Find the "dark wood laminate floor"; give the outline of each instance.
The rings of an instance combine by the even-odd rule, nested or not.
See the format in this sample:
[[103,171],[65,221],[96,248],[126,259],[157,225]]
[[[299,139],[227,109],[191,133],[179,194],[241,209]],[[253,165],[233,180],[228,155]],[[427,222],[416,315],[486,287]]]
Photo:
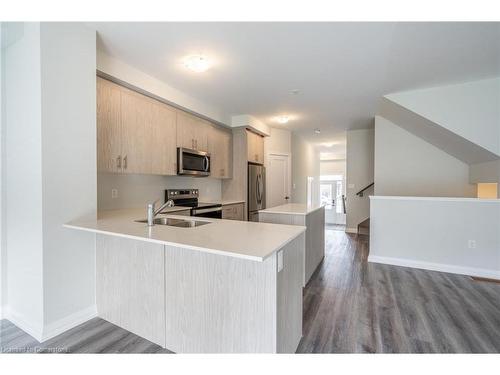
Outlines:
[[[326,257],[304,290],[304,335],[297,352],[302,353],[401,353],[500,352],[500,284],[476,281],[464,276],[399,267],[367,263],[368,247],[368,237],[352,235],[336,230],[326,230]],[[56,337],[41,344],[8,321],[0,320],[0,351],[5,352],[120,353],[169,353],[165,349],[99,318],[95,318]]]
[[0,352],[5,353],[171,353],[159,346],[128,331],[99,318],[95,318],[42,343],[30,336],[7,320],[0,321]]
[[297,352],[308,353],[475,353],[500,352],[500,284],[474,281],[465,276],[371,263],[367,263],[368,249],[368,237],[349,234],[338,231],[326,230],[326,257],[304,290],[304,335]]

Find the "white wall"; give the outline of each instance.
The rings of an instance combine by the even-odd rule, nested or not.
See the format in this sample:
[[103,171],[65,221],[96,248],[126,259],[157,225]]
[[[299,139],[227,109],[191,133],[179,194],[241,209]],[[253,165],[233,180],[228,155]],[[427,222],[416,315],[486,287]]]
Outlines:
[[346,159],[342,159],[338,160],[321,160],[320,163],[320,174],[321,176],[326,175],[341,175],[345,176],[346,174]]
[[47,23],[23,23],[24,35],[6,49],[5,64],[5,98],[6,120],[4,125],[5,145],[4,163],[5,171],[2,188],[4,192],[4,213],[7,255],[7,318],[40,341],[84,321],[95,315],[95,236],[63,229],[62,224],[76,217],[96,212],[95,43],[95,33],[81,24]]
[[269,153],[287,154],[291,154],[292,148],[292,135],[290,131],[285,129],[274,128],[270,127],[269,137],[264,137],[264,142],[265,160]]
[[470,165],[469,178],[471,183],[500,183],[500,160],[490,161],[491,162],[479,163]]
[[96,213],[96,85],[95,75],[96,59],[95,54],[96,36],[94,31],[79,23],[41,23],[42,122],[43,265],[44,269],[44,317],[46,331],[50,331],[55,322],[74,314],[82,314],[95,308],[95,235],[80,233],[63,228],[62,224],[79,217]]
[[411,91],[391,94],[385,97],[436,123],[500,156],[500,78],[489,79],[446,86]]
[[375,160],[374,167],[375,195],[420,196],[434,197],[438,196],[449,197],[475,197],[476,191],[475,185],[469,183],[469,169],[468,165],[421,139],[382,117],[376,115],[375,122]]
[[[3,319],[4,301],[4,297],[6,294],[6,282],[4,279],[6,276],[6,266],[7,260],[4,240],[3,215],[4,217],[3,208],[3,187],[0,192],[0,320]],[[3,125],[5,121],[4,114],[5,116],[5,110],[4,108],[5,104],[3,98],[5,97],[4,90],[5,90],[4,85],[4,54],[3,52],[4,48],[3,43],[0,42],[0,186],[3,186],[3,170],[4,172],[3,163],[4,158],[3,154],[4,148],[3,142],[4,143]],[[3,26],[1,21],[0,23],[0,41],[3,40],[2,32]]]
[[[488,200],[465,198],[426,198],[404,197],[385,197],[373,196],[371,202],[370,250],[369,261],[483,277],[500,279],[500,200]],[[469,240],[475,241],[475,246],[469,246]]]
[[42,231],[42,185],[41,112],[40,27],[39,23],[25,23],[22,37],[16,42],[7,47],[4,52],[5,73],[5,121],[3,127],[4,142],[2,192],[3,190],[3,214],[7,267],[6,288],[7,294],[5,315],[10,318],[14,317],[17,322],[32,335],[41,336],[43,328],[43,276]]
[[366,219],[370,216],[369,195],[373,194],[373,188],[369,188],[362,197],[357,196],[356,193],[374,181],[374,129],[362,129],[358,130],[346,131],[346,178],[347,190],[346,195],[347,199],[346,204],[346,230],[352,232],[357,230],[357,225]]
[[311,144],[298,135],[292,133],[292,186],[291,201],[294,203],[307,203],[307,177],[314,177],[314,181],[312,189],[313,204],[319,203],[319,154]]
[[[221,185],[220,180],[211,178],[196,178],[180,176],[164,176],[142,175],[114,174],[98,173],[98,185],[97,198],[99,210],[110,209],[133,208],[145,208],[147,204],[159,199],[164,202],[164,189],[196,188],[199,189],[200,197],[200,201],[211,202],[221,199]],[[118,198],[111,198],[111,189],[118,189]]]

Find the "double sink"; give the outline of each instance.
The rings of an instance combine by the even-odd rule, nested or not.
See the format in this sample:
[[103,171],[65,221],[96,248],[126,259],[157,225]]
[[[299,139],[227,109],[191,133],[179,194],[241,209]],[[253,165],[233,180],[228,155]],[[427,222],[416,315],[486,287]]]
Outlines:
[[[153,225],[162,225],[186,228],[198,227],[203,225],[210,224],[210,222],[206,221],[194,220],[184,219],[170,218],[163,217],[159,218],[153,218]],[[148,222],[147,218],[142,220],[136,220],[136,222],[142,223],[146,223]]]

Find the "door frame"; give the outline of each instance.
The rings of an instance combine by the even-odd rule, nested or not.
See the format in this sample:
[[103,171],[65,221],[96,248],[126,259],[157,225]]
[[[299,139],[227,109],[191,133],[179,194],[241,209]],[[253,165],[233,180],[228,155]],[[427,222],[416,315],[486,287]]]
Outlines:
[[[287,157],[287,190],[288,196],[291,198],[287,201],[290,203],[291,202],[292,184],[291,174],[292,170],[291,165],[291,154],[289,153],[269,151],[265,153],[265,166],[267,170],[269,166],[269,161],[272,156]],[[270,202],[267,195],[270,190],[270,179],[266,176],[266,202]]]

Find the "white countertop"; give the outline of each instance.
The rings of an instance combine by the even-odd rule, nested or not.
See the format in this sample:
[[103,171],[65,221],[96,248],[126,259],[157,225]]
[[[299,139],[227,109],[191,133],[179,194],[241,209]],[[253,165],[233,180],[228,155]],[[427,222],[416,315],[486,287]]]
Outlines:
[[[100,211],[97,218],[83,218],[72,221],[63,226],[69,228],[122,237],[167,245],[187,248],[195,250],[257,261],[262,261],[278,250],[305,231],[306,227],[298,226],[229,220],[202,218],[188,218],[210,222],[210,224],[192,228],[183,228],[160,225],[149,227],[144,223],[140,223],[133,221],[145,219],[145,209],[125,209],[123,210]],[[163,215],[157,217],[171,217],[187,219],[187,216]]]
[[324,205],[311,205],[296,203],[290,203],[278,206],[258,211],[261,213],[278,214],[301,215],[306,215],[317,210],[321,209]]

